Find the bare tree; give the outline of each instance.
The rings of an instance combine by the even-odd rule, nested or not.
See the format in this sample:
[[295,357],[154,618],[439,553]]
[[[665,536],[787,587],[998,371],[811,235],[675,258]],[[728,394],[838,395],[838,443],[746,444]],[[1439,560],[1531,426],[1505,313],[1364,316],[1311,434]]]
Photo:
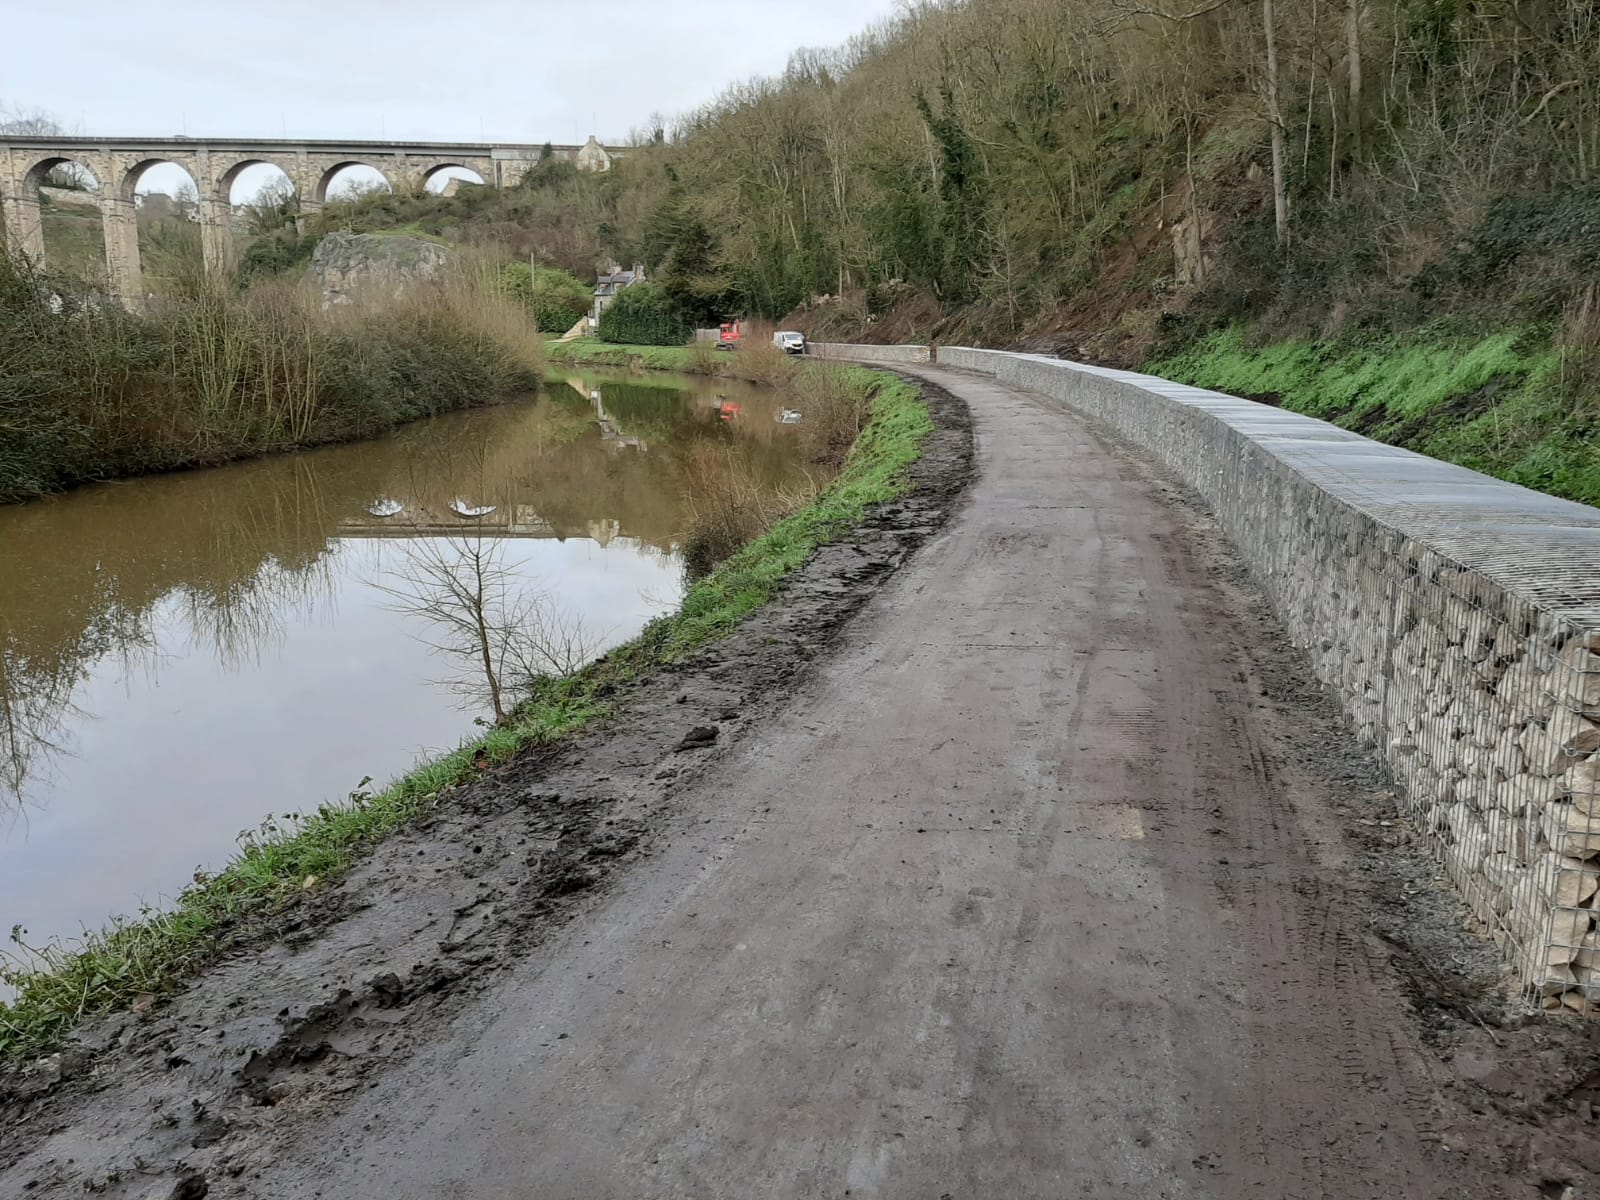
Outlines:
[[369,196],[392,193],[393,189],[386,179],[380,176],[365,178],[348,175],[338,181],[328,194],[328,199],[341,202],[357,202]]
[[31,109],[0,102],[0,134],[28,137],[41,137],[65,135],[68,131],[55,116],[42,109]]
[[241,206],[251,233],[264,234],[294,225],[300,210],[298,194],[287,177],[280,176],[263,184],[251,199]]
[[185,180],[170,194],[180,220],[198,221],[200,198],[197,188],[192,181]]
[[1276,41],[1274,7],[1273,0],[1262,0],[1262,11],[1265,36],[1267,105],[1271,131],[1271,150],[1276,240],[1280,247],[1287,242],[1289,213],[1285,170],[1284,125],[1279,95],[1279,71]]
[[1360,9],[1359,0],[1347,0],[1345,17],[1347,49],[1348,99],[1347,136],[1351,150],[1351,162],[1359,161],[1362,148],[1362,66],[1360,42]]
[[473,532],[442,538],[420,538],[404,542],[405,564],[396,572],[399,583],[376,585],[394,600],[392,608],[422,616],[436,631],[423,642],[460,665],[459,675],[444,682],[472,708],[487,702],[497,723],[504,723],[515,706],[515,696],[526,694],[539,679],[569,675],[583,666],[598,648],[575,617],[561,609],[546,592],[528,585],[504,560],[504,539]]

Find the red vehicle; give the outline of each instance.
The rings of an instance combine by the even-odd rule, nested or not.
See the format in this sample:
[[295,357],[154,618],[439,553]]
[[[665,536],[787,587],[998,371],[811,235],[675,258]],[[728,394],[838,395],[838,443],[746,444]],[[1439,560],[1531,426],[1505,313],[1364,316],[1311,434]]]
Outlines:
[[744,331],[740,321],[720,324],[717,350],[732,350],[737,348],[743,337]]

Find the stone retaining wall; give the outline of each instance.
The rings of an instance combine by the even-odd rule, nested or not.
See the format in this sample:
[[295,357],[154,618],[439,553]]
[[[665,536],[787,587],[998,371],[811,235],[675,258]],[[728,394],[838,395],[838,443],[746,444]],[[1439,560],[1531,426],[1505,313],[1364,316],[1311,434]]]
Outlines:
[[1338,695],[1360,739],[1381,749],[1405,789],[1405,803],[1464,897],[1545,1007],[1600,1014],[1600,936],[1595,927],[1600,861],[1600,509],[1557,499],[1359,436],[1328,423],[1234,397],[1134,373],[1089,367],[1038,356],[940,347],[937,361],[1051,396],[1102,421],[1170,466],[1203,496],[1244,556],[1290,635]]
[[842,359],[866,362],[889,363],[929,363],[933,357],[931,347],[923,345],[882,345],[822,343],[807,341],[806,355],[827,359]]

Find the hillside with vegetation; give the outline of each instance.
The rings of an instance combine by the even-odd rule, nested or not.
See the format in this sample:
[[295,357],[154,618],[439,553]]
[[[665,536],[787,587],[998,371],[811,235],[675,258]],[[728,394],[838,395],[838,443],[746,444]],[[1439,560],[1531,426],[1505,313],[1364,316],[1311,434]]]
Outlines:
[[645,262],[680,325],[745,314],[784,321],[819,337],[943,341],[1026,348],[1165,372],[1268,399],[1549,491],[1600,502],[1597,264],[1600,254],[1600,11],[1576,1],[1283,0],[969,0],[920,4],[838,49],[797,51],[782,77],[745,82],[631,150],[607,176],[584,176],[553,162],[507,196],[470,188],[449,199],[374,197],[318,216],[326,227],[412,226],[448,237],[494,241],[587,279],[601,258]]
[[1569,0],[1525,2],[1162,0],[1086,4],[1030,0],[925,5],[832,54],[799,53],[783,78],[739,87],[689,122],[662,171],[640,248],[671,264],[649,241],[649,229],[715,230],[714,270],[693,273],[699,292],[725,291],[733,307],[793,317],[816,335],[1014,345],[1164,372],[1257,395],[1547,490],[1600,502],[1597,258],[1600,253],[1600,10]]
[[601,262],[645,263],[652,282],[612,323],[660,341],[731,316],[762,317],[828,340],[920,340],[1024,348],[1151,370],[1252,395],[1548,491],[1600,503],[1600,307],[1595,272],[1600,254],[1600,9],[1572,0],[1111,0],[950,0],[915,4],[836,50],[798,50],[782,76],[739,83],[702,110],[639,135],[610,172],[589,176],[552,157],[512,190],[462,186],[453,196],[366,194],[293,224],[293,204],[261,206],[243,259],[246,279],[301,271],[319,237],[334,230],[399,232],[483,246],[517,269],[506,278],[548,333],[572,316]]

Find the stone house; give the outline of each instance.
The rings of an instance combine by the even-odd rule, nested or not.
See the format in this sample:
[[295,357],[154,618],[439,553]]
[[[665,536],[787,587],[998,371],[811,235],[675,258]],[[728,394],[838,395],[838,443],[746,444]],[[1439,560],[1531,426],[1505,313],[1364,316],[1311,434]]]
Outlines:
[[607,271],[599,275],[594,289],[592,310],[590,316],[592,324],[597,325],[602,313],[607,309],[623,288],[647,281],[643,264],[635,263],[631,270],[623,270],[613,262]]
[[575,160],[577,168],[584,171],[604,172],[610,170],[612,163],[612,155],[600,144],[595,136],[591,134],[584,145],[576,153]]

